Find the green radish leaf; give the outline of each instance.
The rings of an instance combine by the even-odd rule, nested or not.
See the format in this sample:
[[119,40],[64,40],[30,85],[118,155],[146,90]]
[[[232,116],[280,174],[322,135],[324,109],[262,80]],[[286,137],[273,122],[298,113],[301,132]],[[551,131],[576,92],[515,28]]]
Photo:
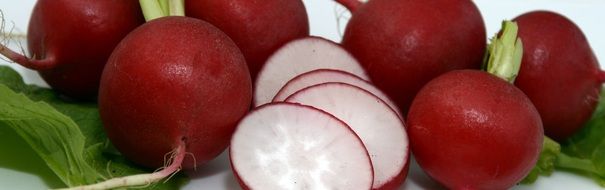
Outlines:
[[[0,128],[14,130],[37,154],[62,182],[69,186],[95,183],[109,178],[136,174],[153,172],[153,170],[141,168],[128,161],[116,151],[105,135],[96,104],[87,102],[67,101],[49,89],[25,84],[21,76],[9,67],[0,66]],[[149,185],[143,189],[177,189],[188,181],[183,175],[177,175],[167,182]],[[4,141],[7,139],[0,139],[0,143],[11,143]],[[1,155],[6,150],[0,150]]]
[[555,141],[547,137],[544,137],[543,147],[538,161],[537,161],[536,165],[530,172],[521,182],[521,183],[525,184],[529,184],[533,183],[537,180],[540,175],[547,176],[551,175],[555,169],[554,163],[560,153],[561,146]]

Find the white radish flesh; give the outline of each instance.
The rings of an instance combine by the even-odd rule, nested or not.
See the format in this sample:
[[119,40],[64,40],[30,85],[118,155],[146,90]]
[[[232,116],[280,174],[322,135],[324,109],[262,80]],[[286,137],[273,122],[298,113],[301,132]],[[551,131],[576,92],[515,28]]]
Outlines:
[[399,112],[398,108],[390,98],[376,87],[369,82],[357,76],[352,74],[345,71],[329,69],[318,69],[301,74],[297,76],[289,81],[284,85],[273,99],[273,103],[274,102],[284,101],[287,97],[296,92],[304,88],[315,85],[330,82],[339,82],[353,85],[361,88],[370,92],[384,101],[390,107],[397,113],[400,118],[403,118]]
[[230,150],[230,157],[233,171],[244,189],[370,189],[373,181],[373,170],[367,150],[359,138],[344,122],[325,112],[311,107],[298,104],[286,103],[272,103],[260,107],[254,110],[240,122],[232,138]]
[[346,71],[358,76],[365,80],[369,79],[362,67],[353,56],[336,43],[317,37],[307,37],[290,42],[279,49],[270,57],[258,74],[254,89],[254,106],[258,106],[270,102],[280,89],[284,85],[291,79],[303,73],[314,70],[323,68],[328,69],[334,69]]
[[404,123],[390,107],[377,97],[373,95],[369,92],[358,87],[343,83],[325,83],[306,88],[288,97],[286,101],[308,105],[328,112],[347,123],[359,136],[367,148],[371,158],[374,169],[374,177],[373,189],[380,189],[384,186],[397,187],[402,184],[407,173],[409,157],[409,143],[407,134],[404,127]]

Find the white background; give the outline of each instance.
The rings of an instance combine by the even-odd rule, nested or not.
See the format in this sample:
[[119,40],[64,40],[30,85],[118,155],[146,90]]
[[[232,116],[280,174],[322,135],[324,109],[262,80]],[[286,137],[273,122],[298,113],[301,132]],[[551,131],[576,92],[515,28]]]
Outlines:
[[[575,22],[585,33],[598,59],[602,61],[605,59],[605,24],[602,20],[605,15],[605,1],[595,0],[476,0],[475,2],[481,11],[487,27],[488,36],[492,36],[498,30],[503,19],[511,19],[518,15],[531,10],[553,10],[565,15]],[[342,7],[337,7],[332,0],[304,0],[310,17],[311,35],[320,36],[336,41],[340,40],[336,19],[337,12],[344,12],[344,18],[349,16]],[[238,188],[228,168],[227,158],[224,154],[204,167],[199,169],[199,173],[195,174],[196,178],[184,189],[234,189]],[[595,189],[602,189],[589,179],[564,172],[556,172],[552,177],[541,177],[537,183],[530,186],[518,186],[514,189],[566,189],[580,189],[584,190]],[[29,17],[34,0],[0,0],[0,9],[4,13],[7,23],[7,27],[11,27],[14,22],[15,32],[23,34],[26,30]],[[0,189],[45,189],[46,187],[38,177],[30,174],[4,169],[0,165]],[[437,187],[422,172],[416,165],[412,165],[410,173],[405,185],[401,189],[434,189]],[[44,85],[35,72],[28,71],[14,64],[10,64],[25,76],[26,82]],[[341,23],[341,30],[345,23],[345,19]],[[5,62],[0,60],[0,64],[9,64]],[[510,159],[514,159],[513,154]]]

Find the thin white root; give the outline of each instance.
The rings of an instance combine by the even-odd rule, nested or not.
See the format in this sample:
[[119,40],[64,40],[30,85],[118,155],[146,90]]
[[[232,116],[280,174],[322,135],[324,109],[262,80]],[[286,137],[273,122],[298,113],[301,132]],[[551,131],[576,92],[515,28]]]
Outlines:
[[176,174],[181,168],[185,155],[186,155],[184,142],[181,141],[181,143],[172,153],[170,159],[171,160],[170,165],[166,166],[162,170],[148,174],[141,174],[110,179],[106,181],[95,184],[76,187],[61,189],[59,190],[99,190],[112,189],[126,187],[141,186],[146,187],[154,183],[160,182],[162,179],[169,178]]

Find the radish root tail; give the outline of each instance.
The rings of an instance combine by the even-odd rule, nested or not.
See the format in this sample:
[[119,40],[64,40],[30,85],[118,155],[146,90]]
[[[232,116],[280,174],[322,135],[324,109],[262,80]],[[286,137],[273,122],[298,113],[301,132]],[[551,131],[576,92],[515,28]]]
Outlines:
[[170,153],[169,164],[158,171],[148,174],[141,174],[110,179],[96,184],[82,186],[63,189],[61,190],[99,190],[120,188],[127,187],[134,187],[138,186],[147,187],[152,184],[159,182],[163,179],[169,179],[181,170],[181,166],[186,155],[185,147],[185,143],[181,141],[178,147]]
[[8,62],[15,62],[21,65],[30,69],[37,70],[46,70],[55,67],[55,62],[53,58],[49,58],[40,60],[31,59],[25,56],[25,51],[22,46],[20,42],[18,42],[19,46],[21,50],[21,54],[10,49],[6,44],[9,44],[13,38],[12,34],[14,30],[14,22],[12,27],[7,33],[6,28],[6,20],[2,11],[0,11],[0,31],[2,34],[0,41],[0,54],[5,57],[0,57],[0,59],[6,60]]

